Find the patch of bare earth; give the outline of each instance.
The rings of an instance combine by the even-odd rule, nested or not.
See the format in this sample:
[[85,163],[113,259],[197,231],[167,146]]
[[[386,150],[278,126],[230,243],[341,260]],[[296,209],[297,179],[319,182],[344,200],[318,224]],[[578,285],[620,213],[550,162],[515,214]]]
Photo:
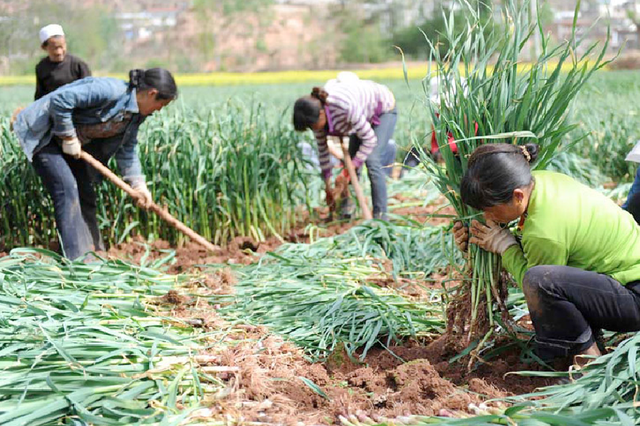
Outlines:
[[193,242],[189,241],[176,247],[164,240],[149,242],[138,236],[134,237],[128,242],[116,245],[110,248],[105,255],[108,258],[125,260],[139,265],[143,259],[148,263],[167,256],[170,251],[175,251],[175,258],[168,266],[167,273],[179,273],[197,270],[200,265],[215,264],[241,264],[246,265],[258,261],[261,256],[268,252],[273,251],[284,243],[308,243],[311,238],[310,232],[314,233],[313,238],[326,237],[341,234],[360,222],[358,221],[343,222],[337,221],[326,223],[322,222],[326,216],[326,212],[322,210],[318,212],[321,221],[312,231],[305,222],[301,222],[296,228],[287,234],[279,237],[273,236],[268,238],[264,241],[256,241],[247,237],[236,237],[223,246],[219,246],[216,251],[210,252]]
[[[227,323],[207,301],[206,296],[212,294],[225,294],[233,291],[234,275],[228,268],[208,274],[205,278],[191,282],[182,294],[172,291],[154,301],[162,310],[170,309],[172,316],[202,328],[212,336],[202,343],[209,348],[198,356],[207,360],[200,368],[224,384],[224,389],[214,394],[207,394],[202,408],[195,415],[209,419],[224,420],[231,418],[238,422],[259,422],[290,425],[307,424],[337,424],[342,417],[353,420],[378,422],[411,415],[440,415],[456,417],[470,416],[483,402],[489,409],[503,407],[504,403],[487,400],[528,392],[551,383],[544,379],[506,375],[513,371],[535,369],[535,366],[523,364],[515,350],[504,354],[498,359],[469,372],[466,363],[449,363],[454,355],[444,336],[430,342],[408,341],[388,349],[372,348],[363,363],[349,358],[343,350],[337,350],[323,362],[311,363],[301,349],[268,331],[265,327]],[[303,378],[314,384],[321,392],[314,390]]]

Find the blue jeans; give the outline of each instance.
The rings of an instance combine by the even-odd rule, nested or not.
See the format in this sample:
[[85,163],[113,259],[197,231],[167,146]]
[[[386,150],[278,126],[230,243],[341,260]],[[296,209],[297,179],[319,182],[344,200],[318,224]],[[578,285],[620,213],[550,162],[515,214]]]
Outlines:
[[638,167],[635,177],[629,192],[628,195],[627,199],[623,205],[622,204],[622,208],[627,209],[630,200],[635,194],[640,193],[640,167]]
[[628,195],[627,199],[623,205],[621,206],[625,209],[626,209],[632,196],[636,194],[636,193],[640,193],[640,167],[638,167],[635,177],[629,192]]
[[[368,157],[365,162],[371,184],[371,191],[373,207],[373,218],[386,220],[387,216],[387,194],[385,169],[383,165],[383,156],[388,150],[388,143],[392,136],[394,131],[397,119],[397,111],[395,109],[390,112],[380,115],[380,125],[372,126],[377,138],[377,145]],[[361,142],[355,134],[350,136],[349,147],[349,153],[353,159],[358,150]]]
[[382,154],[381,160],[383,171],[387,176],[391,176],[393,169],[393,165],[395,164],[395,160],[397,151],[397,146],[394,140],[390,139],[388,141],[386,150]]
[[[41,178],[53,202],[56,224],[61,240],[64,255],[69,259],[73,260],[93,250],[104,250],[104,246],[98,225],[96,213],[97,209],[96,196],[94,185],[99,179],[97,172],[82,160],[73,158],[62,153],[59,140],[55,138],[33,156],[33,165],[36,171]],[[122,136],[90,142],[82,148],[105,164],[122,143]]]
[[640,224],[640,167],[638,167],[635,177],[625,202],[621,207],[626,210],[632,214],[636,222]]

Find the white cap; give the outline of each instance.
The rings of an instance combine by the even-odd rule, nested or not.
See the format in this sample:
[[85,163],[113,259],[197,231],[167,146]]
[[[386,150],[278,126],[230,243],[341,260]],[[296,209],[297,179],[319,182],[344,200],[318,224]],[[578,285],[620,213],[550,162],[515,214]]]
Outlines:
[[65,36],[63,29],[60,25],[56,24],[51,24],[42,28],[39,33],[40,43],[42,44],[46,42],[50,38],[56,36]]
[[328,80],[324,86],[325,90],[330,90],[333,85],[340,83],[351,83],[359,81],[359,77],[355,73],[348,71],[339,72],[336,78]]

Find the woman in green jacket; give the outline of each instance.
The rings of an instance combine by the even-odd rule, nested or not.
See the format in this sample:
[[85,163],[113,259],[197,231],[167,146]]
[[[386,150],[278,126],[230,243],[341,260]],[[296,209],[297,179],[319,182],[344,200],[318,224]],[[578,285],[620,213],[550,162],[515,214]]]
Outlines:
[[[475,244],[488,251],[502,255],[502,265],[522,287],[535,330],[538,355],[547,360],[576,355],[601,355],[594,338],[600,329],[628,332],[640,330],[640,228],[631,215],[602,194],[562,174],[546,171],[530,171],[530,163],[537,159],[538,145],[487,144],[476,149],[469,159],[467,171],[461,182],[461,198],[464,203],[483,212],[486,224],[472,220],[470,231],[459,222],[454,225],[455,241],[465,251],[468,243]],[[518,220],[518,238],[501,225]],[[585,364],[585,357],[575,357],[577,364]]]

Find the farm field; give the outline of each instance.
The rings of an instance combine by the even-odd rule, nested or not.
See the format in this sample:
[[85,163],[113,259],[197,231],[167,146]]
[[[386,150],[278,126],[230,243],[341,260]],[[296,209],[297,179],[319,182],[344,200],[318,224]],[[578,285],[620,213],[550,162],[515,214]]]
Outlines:
[[[109,250],[90,263],[70,262],[45,249],[57,249],[52,207],[7,125],[12,110],[31,101],[32,87],[10,86],[0,88],[0,231],[1,337],[0,425],[69,424],[341,424],[345,426],[368,424],[525,424],[534,425],[637,424],[636,396],[638,336],[630,339],[588,367],[584,377],[570,377],[569,384],[548,388],[531,400],[521,397],[566,375],[539,364],[532,354],[532,328],[521,291],[510,287],[506,305],[517,325],[514,336],[501,335],[473,357],[459,356],[446,334],[445,306],[450,291],[460,285],[462,257],[453,244],[449,229],[454,211],[423,170],[413,170],[389,184],[391,222],[327,222],[318,172],[307,166],[297,145],[302,140],[314,145],[311,135],[292,132],[290,104],[314,84],[183,87],[177,102],[150,119],[140,134],[140,157],[155,199],[220,248],[209,254],[145,212],[107,182],[100,183],[99,220]],[[623,159],[640,136],[640,71],[605,71],[597,73],[578,94],[570,119],[579,126],[568,134],[549,167],[565,173],[622,200],[636,169]],[[429,140],[430,122],[420,81],[388,80],[401,110],[394,139],[403,152],[416,140]],[[606,335],[609,344],[616,347],[625,336]],[[539,377],[509,373],[534,371]]]

